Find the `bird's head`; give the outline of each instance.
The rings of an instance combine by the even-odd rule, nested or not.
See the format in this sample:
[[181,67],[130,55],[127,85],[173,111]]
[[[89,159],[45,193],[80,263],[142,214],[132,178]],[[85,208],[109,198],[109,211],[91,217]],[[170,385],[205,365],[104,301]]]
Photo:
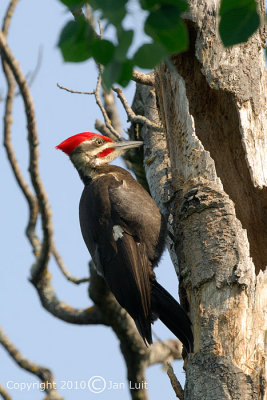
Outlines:
[[99,134],[88,132],[83,132],[70,137],[55,147],[61,150],[69,156],[76,169],[85,176],[90,176],[93,170],[100,166],[107,164],[119,156],[128,149],[141,146],[144,143],[140,141],[121,141],[115,142],[108,137]]

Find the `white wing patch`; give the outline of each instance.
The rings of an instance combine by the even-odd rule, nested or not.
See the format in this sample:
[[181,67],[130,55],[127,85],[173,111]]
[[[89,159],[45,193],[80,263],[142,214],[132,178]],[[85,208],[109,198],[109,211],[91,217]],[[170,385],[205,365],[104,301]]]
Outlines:
[[123,232],[124,232],[121,226],[117,225],[114,225],[113,228],[113,236],[115,241],[116,241],[121,238],[123,237]]

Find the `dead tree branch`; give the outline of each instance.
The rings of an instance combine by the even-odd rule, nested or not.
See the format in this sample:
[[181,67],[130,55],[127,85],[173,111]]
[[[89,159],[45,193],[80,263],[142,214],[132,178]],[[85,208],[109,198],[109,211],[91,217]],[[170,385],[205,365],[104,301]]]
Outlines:
[[94,95],[95,93],[95,91],[88,92],[84,91],[81,91],[70,89],[61,85],[58,83],[57,82],[57,87],[70,93],[79,94],[90,95]]
[[116,140],[120,139],[122,135],[114,128],[112,124],[108,114],[101,100],[100,93],[102,79],[101,76],[101,70],[100,72],[101,67],[99,65],[99,73],[98,75],[96,88],[94,91],[88,92],[84,92],[70,89],[63,86],[58,83],[57,86],[61,89],[65,90],[71,93],[94,95],[96,103],[100,109],[105,121],[105,124],[107,135]]
[[59,300],[57,296],[51,283],[51,277],[49,273],[47,273],[47,276],[43,276],[42,281],[41,279],[35,287],[36,287],[41,303],[44,308],[57,318],[69,323],[80,325],[100,324],[107,325],[106,321],[97,307],[91,307],[83,309],[74,308],[64,302]]
[[102,95],[104,102],[104,107],[107,113],[107,115],[112,125],[116,131],[121,133],[122,129],[119,115],[115,100],[114,94],[110,91],[106,91],[102,86]]
[[29,170],[33,186],[35,190],[41,216],[42,223],[43,239],[41,245],[40,253],[31,271],[33,281],[37,281],[46,268],[48,263],[52,245],[52,234],[53,230],[51,216],[51,212],[47,195],[44,189],[40,176],[38,161],[39,157],[37,129],[33,101],[27,82],[20,67],[18,62],[14,57],[10,49],[7,44],[5,36],[2,30],[0,32],[0,43],[2,56],[9,66],[19,87],[23,100],[27,119],[28,131],[28,136],[30,151],[30,163]]
[[14,13],[16,7],[18,3],[18,0],[11,0],[7,9],[5,16],[4,16],[2,28],[3,32],[4,35],[7,36],[9,29],[12,17]]
[[0,385],[0,394],[3,399],[4,400],[12,400],[11,396],[9,394],[1,384]]
[[16,348],[5,334],[2,328],[0,328],[0,342],[2,345],[10,355],[15,362],[23,369],[29,372],[38,377],[45,386],[45,390],[50,400],[59,400],[63,398],[57,393],[56,388],[54,376],[51,371],[47,368],[39,365],[29,360],[22,355],[17,348]]
[[[10,164],[17,182],[27,201],[29,208],[29,221],[26,230],[27,236],[32,246],[34,253],[37,259],[43,246],[35,233],[36,222],[39,210],[38,203],[38,196],[32,193],[21,171],[17,160],[15,154],[11,138],[12,112],[15,86],[16,86],[13,75],[14,73],[5,58],[6,57],[2,57],[3,70],[7,81],[8,91],[6,99],[4,121],[4,143]],[[40,297],[46,309],[59,318],[65,320],[75,323],[88,323],[88,321],[99,321],[94,312],[86,310],[74,309],[62,302],[58,300],[50,283],[50,279],[42,279],[42,285],[38,280],[34,282]],[[37,146],[38,142],[33,105],[29,90],[26,83],[24,90],[24,96],[25,108],[28,113],[28,125],[30,142],[30,146],[34,147],[31,152],[31,178],[36,180],[43,199],[45,201],[45,195],[44,188],[39,184],[41,181],[38,169],[38,151]],[[53,239],[53,233],[51,228],[49,233],[52,244],[50,251],[54,256],[59,267],[68,280],[76,284],[88,281],[88,278],[79,279],[71,276],[65,267],[62,259],[56,249]],[[4,21],[3,28],[3,32],[8,33],[8,29],[17,1],[13,1],[8,8]],[[26,81],[23,76],[16,61],[12,58],[12,54],[9,54],[14,67],[17,71],[17,80],[20,80],[20,84],[24,87]],[[45,206],[46,215],[50,212],[49,207]]]
[[139,71],[135,70],[133,70],[133,75],[132,80],[133,80],[137,83],[144,84],[142,85],[154,86],[155,81],[154,74],[145,74]]
[[81,284],[82,283],[89,282],[89,277],[80,278],[74,277],[71,275],[65,266],[65,265],[62,258],[56,248],[54,243],[53,241],[52,254],[53,254],[57,264],[63,274],[67,279],[69,281],[77,285]]
[[110,132],[106,126],[103,122],[97,119],[96,118],[95,125],[95,129],[97,129],[101,134],[105,136],[109,136],[110,134]]
[[101,73],[101,68],[99,65],[99,71],[95,93],[95,98],[96,102],[100,109],[104,118],[106,126],[110,131],[112,135],[113,136],[117,139],[119,139],[123,136],[118,132],[116,130],[112,125],[106,110],[101,101],[100,95],[100,91],[102,82]]
[[170,381],[175,393],[177,398],[181,400],[184,400],[184,392],[181,385],[176,376],[174,373],[174,371],[172,365],[169,363],[167,363],[167,373],[169,377]]
[[149,354],[147,362],[147,366],[155,365],[156,364],[161,363],[165,363],[168,361],[183,359],[182,354],[182,345],[180,341],[176,340],[167,340],[165,341],[159,341],[155,342],[151,345]]
[[127,114],[128,118],[128,120],[132,123],[145,125],[150,128],[152,128],[157,131],[162,131],[163,129],[161,126],[156,124],[145,117],[140,115],[136,115],[130,106],[128,102],[121,89],[113,87],[112,90],[117,93],[117,95],[121,102]]

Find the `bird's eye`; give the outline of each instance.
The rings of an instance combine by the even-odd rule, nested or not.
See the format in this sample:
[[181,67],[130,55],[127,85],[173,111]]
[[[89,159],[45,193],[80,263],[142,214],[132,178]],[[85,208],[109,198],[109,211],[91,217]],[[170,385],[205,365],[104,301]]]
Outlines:
[[102,144],[102,140],[101,139],[97,139],[96,143],[98,144],[96,145],[101,145]]

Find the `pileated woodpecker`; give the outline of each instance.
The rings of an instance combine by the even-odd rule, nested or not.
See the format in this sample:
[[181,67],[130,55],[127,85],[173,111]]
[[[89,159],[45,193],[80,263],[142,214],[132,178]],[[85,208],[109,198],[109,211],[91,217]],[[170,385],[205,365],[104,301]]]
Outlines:
[[70,137],[56,147],[67,154],[77,170],[85,186],[81,197],[79,211],[81,231],[86,245],[90,253],[98,272],[104,279],[120,305],[129,313],[134,320],[138,330],[146,345],[152,343],[151,330],[151,323],[158,317],[183,343],[188,353],[193,351],[193,339],[190,320],[184,310],[177,302],[156,280],[153,269],[157,264],[164,249],[166,232],[166,223],[158,208],[151,197],[135,179],[123,168],[107,164],[128,149],[141,146],[144,142],[136,141],[124,141],[114,142],[109,138],[95,133],[85,132]]

